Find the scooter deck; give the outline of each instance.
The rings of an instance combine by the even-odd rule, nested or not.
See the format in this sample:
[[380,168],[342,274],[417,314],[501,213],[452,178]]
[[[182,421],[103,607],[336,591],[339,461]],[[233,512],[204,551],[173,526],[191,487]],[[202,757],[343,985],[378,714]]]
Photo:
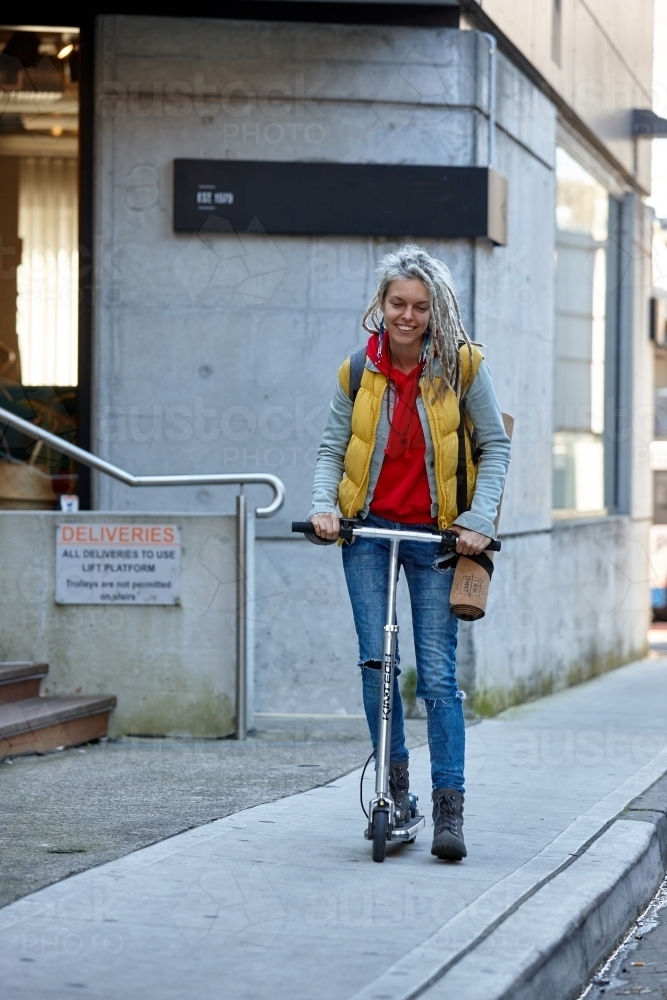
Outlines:
[[390,841],[409,842],[415,838],[419,830],[425,827],[425,816],[415,816],[407,823],[402,826],[397,827],[393,829],[390,834]]
[[[419,816],[412,817],[410,821],[404,825],[393,828],[388,839],[392,842],[409,842],[414,840],[419,830],[425,827],[425,816]],[[371,839],[367,827],[364,831],[364,839]]]

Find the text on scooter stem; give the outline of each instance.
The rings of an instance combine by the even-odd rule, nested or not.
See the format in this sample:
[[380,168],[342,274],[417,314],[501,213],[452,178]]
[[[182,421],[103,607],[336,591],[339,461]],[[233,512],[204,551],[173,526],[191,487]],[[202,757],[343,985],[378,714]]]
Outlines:
[[391,700],[392,662],[393,658],[391,654],[385,654],[384,658],[383,673],[383,720],[388,720],[391,713]]

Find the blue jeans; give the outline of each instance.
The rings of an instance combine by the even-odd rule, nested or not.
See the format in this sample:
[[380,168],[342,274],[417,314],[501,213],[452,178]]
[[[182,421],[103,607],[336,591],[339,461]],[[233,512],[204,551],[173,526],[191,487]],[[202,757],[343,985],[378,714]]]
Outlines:
[[[399,563],[405,574],[410,596],[416,655],[417,679],[416,696],[425,701],[433,788],[453,788],[464,792],[465,731],[461,696],[456,679],[456,653],[458,621],[450,610],[449,599],[454,569],[438,570],[432,568],[438,546],[417,542],[400,542]],[[378,704],[380,691],[383,630],[385,623],[389,540],[358,538],[342,547],[343,563],[359,644],[359,664],[362,673],[363,701],[373,747],[377,746]],[[399,691],[397,666],[394,688],[390,758],[392,762],[407,760],[409,755],[405,742],[403,708]],[[426,530],[432,526],[404,525],[370,514],[363,523],[369,526]]]

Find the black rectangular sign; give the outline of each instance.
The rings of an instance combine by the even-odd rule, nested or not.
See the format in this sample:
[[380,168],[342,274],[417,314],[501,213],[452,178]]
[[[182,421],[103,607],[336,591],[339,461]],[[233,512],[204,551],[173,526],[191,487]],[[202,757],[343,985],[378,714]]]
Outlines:
[[501,176],[486,167],[467,167],[176,159],[174,163],[174,230],[178,232],[199,232],[208,218],[211,229],[212,216],[237,231],[261,228],[268,234],[375,236],[424,236],[440,238],[487,238],[498,244],[505,244],[506,182]]

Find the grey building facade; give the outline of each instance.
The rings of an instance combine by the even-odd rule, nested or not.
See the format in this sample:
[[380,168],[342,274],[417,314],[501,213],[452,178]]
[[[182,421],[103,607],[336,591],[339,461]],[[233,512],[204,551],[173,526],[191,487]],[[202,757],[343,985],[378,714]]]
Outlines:
[[[630,108],[648,105],[639,80],[615,90],[616,109],[600,112],[610,68],[595,61],[614,31],[594,33],[589,62],[581,49],[575,2],[533,32],[542,42],[559,30],[559,47],[534,50],[504,20],[505,10],[458,11],[459,25],[315,22],[307,20],[200,19],[107,15],[96,18],[94,147],[93,446],[102,456],[139,472],[271,470],[285,480],[289,499],[280,517],[257,527],[255,708],[291,712],[359,712],[355,641],[338,553],[292,539],[288,523],[307,513],[316,449],[340,362],[365,341],[359,318],[373,290],[375,262],[397,238],[266,235],[260,218],[244,232],[173,232],[174,159],[487,166],[489,145],[489,40],[479,28],[492,28],[498,36],[494,168],[507,179],[507,244],[499,247],[484,239],[420,239],[452,267],[467,329],[484,346],[502,408],[516,418],[512,465],[502,512],[503,555],[497,562],[488,617],[461,630],[461,684],[484,713],[627,661],[644,651],[649,607],[646,540],[652,510],[645,407],[649,404],[652,365],[646,308],[650,278],[650,232],[641,196],[647,193],[647,147],[631,137]],[[156,509],[208,512],[231,509],[231,499],[211,489],[143,496],[101,478],[94,485],[94,507],[105,510]],[[634,66],[637,46],[650,53],[651,20],[618,42]],[[414,662],[404,593],[401,612],[404,668]],[[544,3],[523,4],[533,18]]]
[[[287,484],[287,503],[278,517],[255,524],[254,708],[274,712],[352,713],[361,710],[353,627],[337,549],[318,549],[291,535],[290,521],[307,515],[316,451],[340,362],[365,342],[360,317],[373,292],[375,264],[389,246],[414,238],[447,261],[456,279],[464,323],[488,359],[502,408],[515,418],[513,457],[501,518],[502,547],[485,619],[460,631],[460,680],[472,706],[483,714],[611,668],[643,653],[649,617],[648,531],[652,515],[651,471],[653,352],[649,336],[651,221],[644,200],[650,185],[650,145],[635,131],[633,111],[651,109],[652,2],[617,4],[602,0],[465,0],[459,4],[267,2],[199,6],[169,18],[147,6],[103,5],[62,15],[64,25],[48,28],[45,12],[17,15],[1,28],[0,236],[14,263],[4,275],[0,313],[0,383],[6,402],[133,473],[273,472]],[[186,607],[163,612],[186,618],[193,649],[133,617],[129,677],[153,678],[174,702],[188,695],[188,668],[225,689],[225,720],[205,730],[221,736],[230,726],[234,579],[226,556],[206,585],[210,551],[184,552]],[[234,510],[231,488],[135,490],[78,469],[16,437],[2,440],[0,501],[10,521],[22,506],[54,511],[58,494],[77,492],[94,511],[182,514],[184,522]],[[25,628],[8,602],[3,642],[6,659],[52,655],[56,627],[61,685],[105,681],[115,656],[91,626],[95,673],[77,661],[47,593]],[[406,593],[400,590],[399,613],[404,676],[414,665]],[[25,574],[52,572],[36,535],[24,549]],[[431,214],[418,186],[435,177],[447,208]],[[231,636],[218,670],[209,653],[214,634]],[[258,208],[244,216],[233,185],[245,186]],[[250,506],[265,502],[266,492],[248,487]],[[18,468],[25,495],[14,495]],[[352,173],[367,186],[351,189]]]

